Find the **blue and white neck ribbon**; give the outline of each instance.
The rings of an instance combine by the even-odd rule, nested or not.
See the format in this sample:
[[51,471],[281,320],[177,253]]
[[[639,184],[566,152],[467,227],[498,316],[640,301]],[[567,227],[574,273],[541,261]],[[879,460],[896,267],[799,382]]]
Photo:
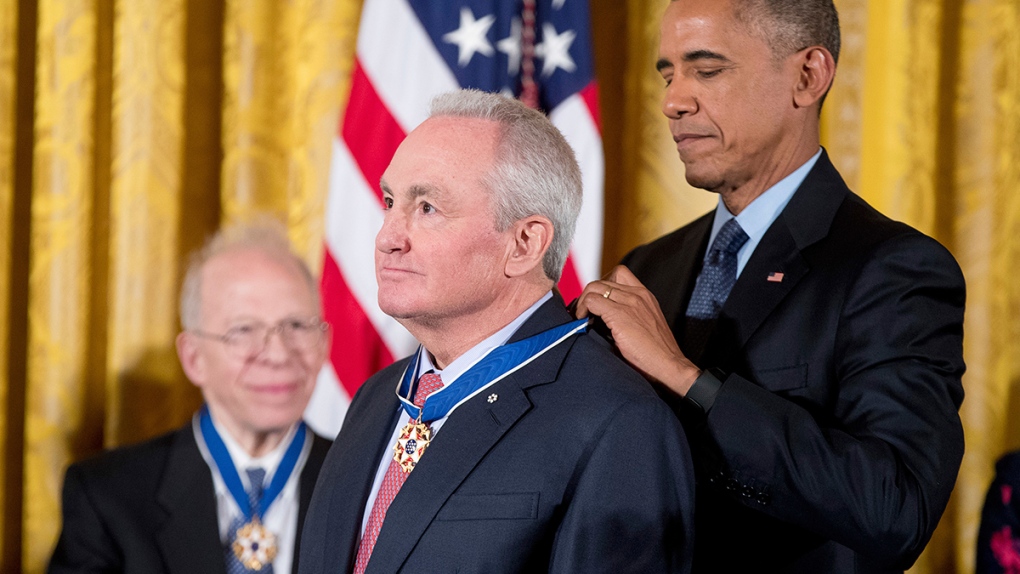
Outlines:
[[404,372],[396,389],[396,393],[406,413],[413,419],[423,422],[430,422],[447,416],[465,402],[507,376],[522,368],[546,352],[575,334],[587,330],[588,319],[580,319],[554,328],[517,342],[494,347],[477,360],[457,379],[429,396],[421,409],[412,403],[413,388],[418,378],[418,367],[423,350],[420,346]]
[[200,412],[200,427],[205,444],[225,484],[244,516],[246,522],[250,522],[254,515],[261,521],[270,506],[282,491],[294,469],[302,451],[307,433],[305,422],[301,422],[291,442],[285,452],[268,487],[264,489],[263,494],[255,509],[251,508],[249,498],[227,448],[212,422],[207,405],[203,405]]

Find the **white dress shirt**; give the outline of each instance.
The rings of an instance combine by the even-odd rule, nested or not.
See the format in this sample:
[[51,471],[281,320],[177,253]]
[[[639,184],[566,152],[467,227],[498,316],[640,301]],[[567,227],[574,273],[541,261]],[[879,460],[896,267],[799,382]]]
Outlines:
[[[273,561],[273,569],[276,574],[291,574],[294,552],[299,508],[298,489],[300,476],[311,450],[313,435],[310,430],[306,430],[305,442],[296,464],[283,489],[272,503],[262,520],[263,525],[277,537],[277,554]],[[266,471],[264,486],[268,488],[279,465],[299,426],[296,422],[277,447],[261,457],[253,458],[211,417],[214,426],[222,439],[237,470],[245,490],[249,491],[250,485],[246,469],[259,467]],[[216,497],[218,523],[222,546],[234,539],[229,529],[235,518],[243,514],[226,485],[202,437],[197,413],[193,419],[193,431],[201,453],[212,473]]]
[[[537,309],[552,297],[552,292],[549,292],[507,325],[458,357],[442,370],[435,368],[428,352],[421,352],[417,372],[419,376],[431,370],[442,377],[444,387],[432,394],[437,395],[448,388],[480,358],[494,348],[504,344]],[[366,503],[361,529],[362,536],[367,525],[371,511],[387,470],[393,458],[392,445],[396,444],[401,430],[406,424],[409,418],[401,406],[396,409],[401,412],[394,427],[391,439],[379,463],[371,491]],[[449,416],[449,414],[428,424],[432,432],[433,440]],[[415,364],[407,367],[414,368]]]

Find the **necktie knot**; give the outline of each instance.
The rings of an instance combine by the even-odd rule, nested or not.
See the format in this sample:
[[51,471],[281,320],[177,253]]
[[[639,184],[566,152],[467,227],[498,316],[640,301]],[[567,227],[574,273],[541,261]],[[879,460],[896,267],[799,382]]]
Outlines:
[[731,255],[736,254],[745,243],[749,240],[748,236],[740,226],[736,219],[732,218],[723,225],[713,243],[712,247],[712,251],[716,251]]
[[422,375],[419,379],[413,402],[418,408],[422,407],[427,397],[431,394],[443,387],[443,382],[441,376],[430,371],[430,372]]

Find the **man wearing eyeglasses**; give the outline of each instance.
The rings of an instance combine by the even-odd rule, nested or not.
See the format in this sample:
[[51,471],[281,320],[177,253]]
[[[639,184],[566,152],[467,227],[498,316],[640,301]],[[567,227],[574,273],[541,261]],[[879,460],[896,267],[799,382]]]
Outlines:
[[71,466],[64,481],[63,530],[49,568],[49,572],[210,573],[270,572],[276,574],[295,573],[301,527],[317,476],[330,443],[307,428],[301,420],[329,346],[328,328],[320,321],[317,285],[306,265],[293,253],[284,233],[270,224],[237,226],[221,233],[190,261],[181,294],[181,320],[184,328],[177,339],[177,349],[185,375],[201,390],[206,403],[184,428],[138,445],[122,448]]

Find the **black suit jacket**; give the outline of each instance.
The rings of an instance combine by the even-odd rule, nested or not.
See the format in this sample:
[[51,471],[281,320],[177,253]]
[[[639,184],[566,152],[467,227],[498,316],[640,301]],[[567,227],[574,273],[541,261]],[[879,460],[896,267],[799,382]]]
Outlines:
[[[223,547],[220,541],[212,473],[198,449],[190,423],[181,429],[140,444],[117,449],[68,467],[63,492],[63,528],[48,570],[51,574],[88,572],[150,574],[224,574],[226,570]],[[299,508],[294,567],[296,572],[301,539],[301,523],[306,515],[314,484],[330,444],[327,439],[314,435],[313,444],[299,480]]]
[[[614,356],[597,334],[572,337],[460,406],[446,421],[391,504],[367,569],[367,574],[396,573],[613,572],[655,573],[689,571],[692,529],[693,476],[682,426],[645,380]],[[391,437],[400,408],[393,389],[409,360],[405,359],[369,378],[354,398],[341,431],[324,464],[305,525],[300,568],[301,574],[350,572],[354,566],[365,507],[380,460],[392,452]],[[560,298],[555,296],[536,311],[511,339],[518,340],[570,321]]]
[[[964,308],[964,279],[954,259],[940,244],[911,228],[881,215],[848,189],[824,153],[760,242],[730,293],[702,356],[694,359],[702,368],[716,368],[723,384],[707,417],[682,402],[677,407],[689,435],[698,478],[695,572],[777,572],[832,573],[899,572],[911,564],[926,545],[948,501],[962,457],[963,437],[958,411],[963,398],[962,324]],[[682,346],[686,307],[705,254],[713,213],[632,252],[622,260],[654,294]],[[781,281],[767,280],[772,272],[783,273]]]

